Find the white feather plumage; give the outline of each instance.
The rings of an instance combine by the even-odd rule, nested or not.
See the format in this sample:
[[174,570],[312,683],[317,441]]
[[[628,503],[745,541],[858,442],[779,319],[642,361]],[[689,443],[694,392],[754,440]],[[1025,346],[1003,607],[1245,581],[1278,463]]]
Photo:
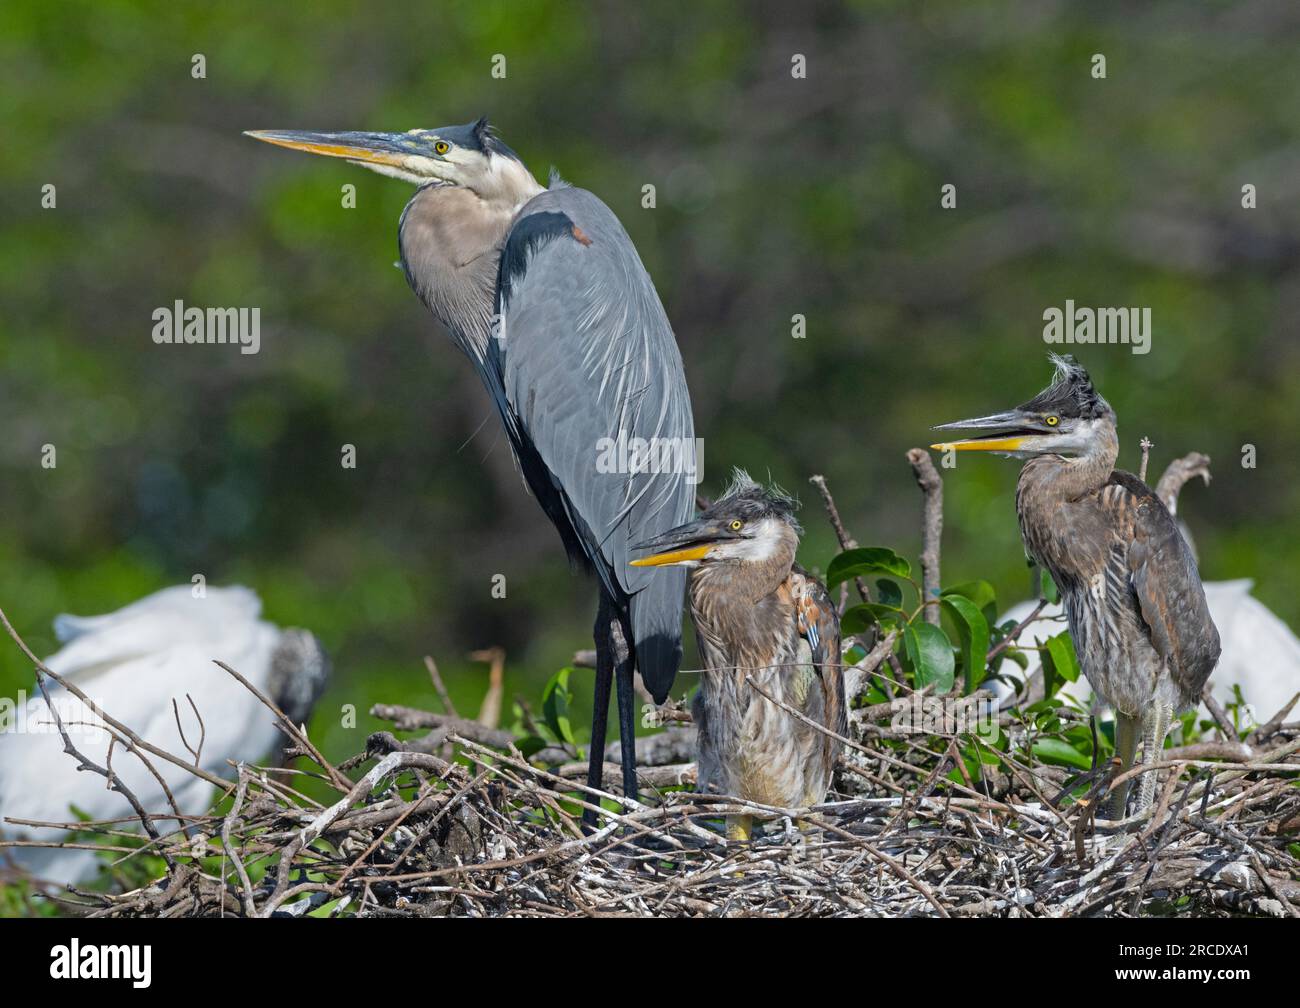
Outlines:
[[[265,692],[281,630],[259,619],[261,604],[255,593],[245,587],[207,588],[204,598],[194,598],[189,585],[164,589],[115,612],[95,617],[58,616],[54,628],[64,647],[45,661],[51,669],[70,680],[106,712],[155,745],[184,758],[186,754],[171,702],[176,701],[187,741],[195,747],[205,730],[200,765],[214,774],[230,775],[229,761],[255,761],[267,755],[279,737],[271,712],[212,660],[221,659]],[[107,789],[104,777],[76,769],[76,761],[66,753],[43,698],[33,683],[17,725],[0,733],[0,834],[6,839],[59,839],[59,833],[4,823],[5,818],[60,822],[73,821],[72,805],[94,820],[132,816],[125,798]],[[23,870],[46,882],[63,885],[92,876],[99,862],[95,852],[69,849],[0,848],[0,866],[9,857]],[[94,716],[75,698],[50,681],[50,694],[73,733],[74,744],[90,759],[103,767],[108,754],[109,733],[73,723]],[[112,753],[112,766],[149,812],[167,812],[167,801],[157,781],[141,761],[119,746]],[[204,814],[212,797],[212,786],[156,758],[151,762],[168,783],[184,815]],[[202,730],[186,697],[192,699],[203,720]],[[36,723],[48,725],[48,731],[31,732]]]

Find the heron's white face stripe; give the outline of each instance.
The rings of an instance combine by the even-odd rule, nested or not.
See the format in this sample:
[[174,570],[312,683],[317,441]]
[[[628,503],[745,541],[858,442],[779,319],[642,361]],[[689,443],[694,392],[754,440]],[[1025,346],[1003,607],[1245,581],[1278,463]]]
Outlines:
[[[372,170],[379,174],[417,185],[427,182],[431,176],[406,168],[374,162],[355,160],[350,163]],[[407,161],[426,161],[429,159],[410,157]]]
[[710,558],[745,563],[759,563],[772,559],[781,547],[788,533],[787,526],[777,518],[766,518],[758,522],[747,526],[744,531],[745,538],[727,541],[716,546],[710,554]]
[[434,157],[414,154],[399,158],[400,164],[358,160],[353,162],[381,174],[419,185],[433,180],[465,187],[473,190],[487,203],[501,206],[511,214],[544,189],[524,166],[512,158],[453,145],[444,156]]
[[1019,458],[1031,458],[1037,455],[1051,455],[1078,456],[1087,455],[1106,444],[1110,436],[1109,432],[1114,430],[1113,423],[1104,419],[1080,419],[1072,421],[1069,429],[1050,434],[1021,436],[1014,439],[1018,442],[1014,449],[1001,450],[993,449],[996,454]]
[[1113,424],[1101,419],[1083,419],[1074,421],[1070,430],[1059,440],[1055,451],[1067,453],[1087,454],[1104,443],[1107,439],[1106,429],[1113,429]]

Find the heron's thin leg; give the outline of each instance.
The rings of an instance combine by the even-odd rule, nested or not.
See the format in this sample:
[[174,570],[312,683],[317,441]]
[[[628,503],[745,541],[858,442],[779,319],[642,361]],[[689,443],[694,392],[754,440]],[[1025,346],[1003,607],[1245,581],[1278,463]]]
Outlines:
[[[596,650],[596,672],[593,701],[593,712],[587,783],[589,787],[603,790],[604,753],[611,688],[614,672],[614,661],[609,633],[610,626],[606,600],[602,592],[601,602],[593,636]],[[583,823],[590,826],[596,825],[597,815],[594,810],[586,809],[583,815]],[[594,804],[594,797],[589,796],[589,800]]]
[[[1158,760],[1172,719],[1172,712],[1168,706],[1162,704],[1148,714],[1145,724],[1146,730],[1143,745],[1142,762],[1144,766],[1151,766]],[[1142,775],[1136,812],[1150,806],[1154,796],[1157,774],[1153,771]]]
[[[1120,770],[1121,774],[1130,769],[1133,765],[1139,739],[1141,723],[1139,719],[1116,711],[1116,725],[1115,729],[1116,753],[1121,763]],[[1108,811],[1109,818],[1117,820],[1124,817],[1131,780],[1120,784],[1112,796]]]
[[628,644],[624,626],[617,615],[611,615],[610,629],[617,694],[617,707],[619,724],[624,795],[635,800],[638,796],[638,786],[636,772],[635,734],[635,698],[633,678],[634,671],[631,649]]

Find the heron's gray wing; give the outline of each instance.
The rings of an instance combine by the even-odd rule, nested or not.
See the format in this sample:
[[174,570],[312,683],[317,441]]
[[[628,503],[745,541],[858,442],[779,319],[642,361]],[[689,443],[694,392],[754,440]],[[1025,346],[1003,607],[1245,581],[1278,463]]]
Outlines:
[[1219,657],[1221,641],[1210,614],[1196,562],[1172,515],[1154,492],[1133,474],[1116,470],[1110,483],[1123,489],[1116,501],[1129,529],[1127,560],[1130,581],[1156,651],[1165,659],[1185,705],[1195,704]]
[[627,598],[639,669],[648,688],[660,700],[666,695],[679,662],[684,572],[629,568],[630,545],[679,525],[691,517],[696,465],[691,409],[680,355],[663,307],[631,241],[613,213],[591,193],[563,185],[537,196],[520,211],[503,250],[498,295],[498,330],[488,352],[502,380],[502,411],[527,481],[554,521],[562,514],[573,529],[565,542],[582,550],[615,599]]

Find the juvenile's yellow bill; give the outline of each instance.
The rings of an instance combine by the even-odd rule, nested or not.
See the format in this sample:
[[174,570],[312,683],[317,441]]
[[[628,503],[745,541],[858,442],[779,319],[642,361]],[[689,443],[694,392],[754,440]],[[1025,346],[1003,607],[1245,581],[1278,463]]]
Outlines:
[[703,559],[712,547],[706,544],[662,553],[630,561],[630,565],[640,567],[668,565],[680,562]]
[[956,450],[1013,451],[1018,450],[1024,445],[1025,437],[1011,437],[1009,438],[977,439],[935,444],[930,446],[933,450],[942,451]]

